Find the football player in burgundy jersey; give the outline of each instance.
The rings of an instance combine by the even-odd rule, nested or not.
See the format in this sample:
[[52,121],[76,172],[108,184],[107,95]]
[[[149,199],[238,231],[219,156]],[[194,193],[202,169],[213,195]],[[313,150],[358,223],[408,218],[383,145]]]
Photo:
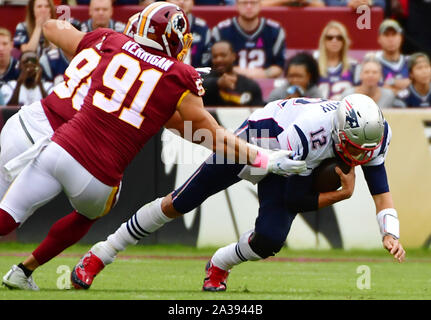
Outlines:
[[[157,2],[148,6],[141,12],[131,18],[125,34],[117,33],[109,29],[99,29],[86,35],[75,29],[68,22],[51,20],[44,24],[44,34],[69,54],[85,54],[85,60],[78,63],[76,72],[80,72],[89,62],[97,65],[91,74],[89,88],[80,110],[69,121],[58,128],[47,145],[40,148],[33,159],[14,180],[0,204],[0,235],[5,235],[14,230],[38,208],[47,203],[63,190],[66,194],[75,210],[55,223],[39,247],[20,266],[13,266],[3,278],[3,283],[10,287],[33,290],[38,289],[31,276],[33,271],[82,238],[96,219],[108,213],[116,202],[123,171],[149,139],[170,120],[182,133],[184,121],[191,121],[193,133],[202,128],[207,130],[212,136],[206,146],[236,161],[244,161],[248,164],[281,175],[301,172],[306,169],[305,162],[290,159],[292,152],[283,151],[271,152],[248,145],[221,127],[204,108],[201,97],[204,93],[201,78],[194,68],[181,62],[187,53],[192,41],[186,16],[180,8],[170,3]],[[67,76],[62,88],[58,88],[56,94],[61,97],[68,95],[74,83]],[[177,119],[170,119],[175,115]]]

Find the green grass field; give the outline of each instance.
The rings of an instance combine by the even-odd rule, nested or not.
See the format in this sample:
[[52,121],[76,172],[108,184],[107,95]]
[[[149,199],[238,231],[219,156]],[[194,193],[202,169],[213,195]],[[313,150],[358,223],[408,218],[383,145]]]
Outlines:
[[[284,249],[274,258],[263,261],[243,263],[233,269],[228,280],[228,291],[220,293],[202,292],[201,288],[204,276],[204,265],[216,248],[197,249],[183,246],[136,246],[127,250],[112,264],[105,268],[88,291],[58,289],[67,285],[68,272],[77,262],[80,256],[88,250],[89,246],[76,245],[38,269],[33,275],[36,283],[42,289],[38,292],[10,290],[2,286],[0,292],[0,300],[30,299],[45,300],[189,300],[281,300],[289,299],[300,300],[318,299],[341,300],[354,300],[431,299],[431,252],[427,250],[407,250],[407,261],[401,264],[395,262],[384,250],[362,251],[325,250],[315,251],[300,251]],[[17,264],[23,260],[26,255],[34,249],[35,245],[11,243],[0,243],[0,274],[2,278],[12,264]],[[369,286],[365,279],[368,273]]]

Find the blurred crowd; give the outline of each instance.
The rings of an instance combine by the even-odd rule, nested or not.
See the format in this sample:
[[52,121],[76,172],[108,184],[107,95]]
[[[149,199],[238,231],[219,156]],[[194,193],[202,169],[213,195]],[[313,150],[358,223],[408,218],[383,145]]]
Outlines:
[[[382,108],[431,107],[431,66],[429,56],[431,52],[431,31],[429,17],[431,13],[431,0],[229,0],[225,1],[205,0],[169,0],[181,7],[188,15],[193,35],[193,44],[186,62],[196,67],[212,66],[211,72],[204,76],[205,97],[204,102],[206,106],[238,105],[261,106],[270,101],[294,97],[306,97],[320,99],[338,99],[355,92],[368,95]],[[81,31],[88,32],[103,27],[122,32],[126,21],[114,21],[112,11],[120,5],[148,5],[152,0],[82,0],[28,0],[25,20],[17,25],[14,34],[5,28],[0,28],[0,105],[23,105],[39,100],[47,95],[57,83],[62,81],[71,57],[65,56],[63,52],[44,39],[41,26],[48,19],[56,17],[55,6],[60,4],[75,5],[88,5],[89,20],[81,21],[71,18],[70,22]],[[320,37],[315,50],[309,51],[287,50],[286,33],[280,23],[260,15],[264,6],[293,6],[302,7],[347,6],[354,10],[363,5],[380,7],[384,10],[385,18],[379,27],[377,42],[380,48],[353,57],[348,29],[341,23],[332,19],[320,32]],[[220,22],[211,29],[204,20],[192,14],[193,5],[234,5],[237,11],[236,16]]]

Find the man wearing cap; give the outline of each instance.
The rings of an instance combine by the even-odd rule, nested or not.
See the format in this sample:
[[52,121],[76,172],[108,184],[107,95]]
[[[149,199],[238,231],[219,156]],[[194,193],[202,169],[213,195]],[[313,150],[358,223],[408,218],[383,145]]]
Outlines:
[[379,31],[378,42],[382,50],[376,53],[376,56],[382,65],[383,69],[383,80],[384,86],[394,91],[395,94],[409,86],[410,82],[408,68],[408,58],[401,53],[401,47],[403,39],[403,30],[399,23],[395,20],[387,19],[380,24]]

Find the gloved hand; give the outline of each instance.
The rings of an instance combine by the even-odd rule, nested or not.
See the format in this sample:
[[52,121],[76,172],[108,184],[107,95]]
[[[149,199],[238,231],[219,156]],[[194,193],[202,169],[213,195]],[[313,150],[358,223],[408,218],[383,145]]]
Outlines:
[[254,162],[252,166],[264,169],[267,172],[269,172],[283,176],[287,176],[293,174],[298,174],[303,172],[307,170],[306,163],[305,161],[297,160],[293,160],[292,157],[295,153],[293,151],[285,150],[273,150],[265,149],[257,147],[258,152]]

